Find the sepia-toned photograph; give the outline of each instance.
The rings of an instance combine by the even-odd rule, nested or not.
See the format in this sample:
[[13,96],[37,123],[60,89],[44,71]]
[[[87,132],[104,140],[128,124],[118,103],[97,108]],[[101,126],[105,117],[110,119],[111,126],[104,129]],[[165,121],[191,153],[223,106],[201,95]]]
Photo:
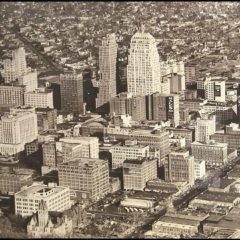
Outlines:
[[240,239],[240,3],[235,1],[62,1],[0,1],[0,238],[5,239],[191,239]]

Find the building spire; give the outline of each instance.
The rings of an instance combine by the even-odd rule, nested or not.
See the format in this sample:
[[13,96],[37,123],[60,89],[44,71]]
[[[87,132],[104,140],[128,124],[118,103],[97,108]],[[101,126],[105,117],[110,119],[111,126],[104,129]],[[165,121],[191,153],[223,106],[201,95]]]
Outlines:
[[140,29],[141,33],[144,33],[145,31],[145,25],[142,23],[141,22]]

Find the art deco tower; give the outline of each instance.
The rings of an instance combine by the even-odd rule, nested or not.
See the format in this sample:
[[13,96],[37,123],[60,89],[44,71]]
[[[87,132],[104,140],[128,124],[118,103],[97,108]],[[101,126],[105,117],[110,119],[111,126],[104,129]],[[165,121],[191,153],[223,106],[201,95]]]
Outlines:
[[127,82],[128,92],[132,92],[133,95],[144,95],[151,94],[157,91],[161,92],[160,70],[159,67],[159,56],[156,44],[154,37],[150,34],[145,32],[144,24],[142,25],[140,31],[134,34],[131,40],[130,49],[130,54],[128,59],[127,74]]
[[111,98],[116,96],[116,74],[117,52],[117,46],[118,48],[116,41],[115,34],[109,34],[102,40],[102,44],[99,48],[99,61],[100,79],[99,92],[96,101],[96,105],[97,109],[101,112],[108,113],[109,111],[109,102]]

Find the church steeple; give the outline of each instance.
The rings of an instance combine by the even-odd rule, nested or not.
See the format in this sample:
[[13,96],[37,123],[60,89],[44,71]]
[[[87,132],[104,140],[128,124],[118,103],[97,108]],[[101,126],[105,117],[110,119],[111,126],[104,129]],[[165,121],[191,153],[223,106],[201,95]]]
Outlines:
[[39,227],[44,228],[45,228],[46,224],[47,225],[49,215],[48,217],[48,210],[47,203],[43,200],[41,200],[39,204],[38,213],[38,217]]

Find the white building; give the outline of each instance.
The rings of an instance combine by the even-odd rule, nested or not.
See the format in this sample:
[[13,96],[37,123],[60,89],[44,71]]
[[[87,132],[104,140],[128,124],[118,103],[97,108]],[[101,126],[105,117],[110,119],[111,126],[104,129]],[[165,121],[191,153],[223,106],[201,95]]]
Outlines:
[[201,179],[205,176],[206,172],[206,164],[204,160],[195,160],[194,165],[194,173],[195,179]]
[[37,75],[37,71],[31,71],[33,72],[29,72],[23,75],[18,78],[18,83],[19,85],[23,85],[26,86],[26,92],[30,92],[35,90],[35,88],[36,90],[38,86]]
[[23,47],[20,47],[12,51],[12,55],[11,59],[4,59],[3,63],[4,65],[4,73],[5,83],[9,83],[14,81],[18,78],[28,72],[26,61],[25,50]]
[[30,108],[15,108],[11,109],[10,113],[6,113],[5,115],[1,117],[0,124],[0,153],[12,155],[24,150],[25,144],[31,142],[36,139],[38,135],[37,120],[37,116],[34,109]]
[[103,39],[102,44],[99,48],[99,59],[100,79],[99,92],[96,101],[96,107],[98,108],[109,102],[111,98],[116,96],[117,92],[116,91],[116,74],[117,52],[117,46],[115,34],[108,34],[107,37]]
[[131,40],[130,48],[129,52],[130,52],[128,59],[127,74],[127,84],[128,92],[132,92],[134,96],[137,95],[144,95],[151,94],[155,92],[161,92],[160,72],[159,63],[159,56],[156,44],[156,41],[152,35],[144,32],[144,27],[142,24],[141,29],[141,33],[140,31],[134,34]]
[[82,158],[99,158],[99,142],[98,138],[94,137],[66,137],[60,139],[60,142],[70,143],[74,143],[81,144],[82,146],[82,150],[81,148],[82,154]]
[[15,214],[23,216],[23,217],[30,216],[38,211],[39,204],[42,199],[46,202],[49,211],[53,211],[62,212],[70,208],[71,207],[70,196],[70,191],[69,187],[63,187],[51,185],[52,184],[46,185],[38,183],[36,183],[32,185],[23,189],[15,194]]
[[205,98],[208,100],[216,101],[221,102],[225,102],[226,98],[226,91],[225,80],[221,79],[217,77],[207,77],[204,83],[205,91]]
[[25,103],[25,105],[37,108],[45,108],[49,107],[50,108],[54,108],[53,103],[53,93],[51,90],[45,89],[41,89],[39,88],[34,91],[30,92],[26,92],[24,95]]
[[210,136],[216,132],[216,116],[214,115],[203,114],[201,117],[202,118],[197,118],[196,131],[196,141],[201,142],[209,142],[210,138]]
[[137,141],[126,140],[125,143],[125,145],[118,144],[111,147],[112,159],[112,168],[114,169],[119,168],[123,166],[123,162],[127,159],[137,159],[140,157],[149,157],[149,146],[145,146],[137,145]]

